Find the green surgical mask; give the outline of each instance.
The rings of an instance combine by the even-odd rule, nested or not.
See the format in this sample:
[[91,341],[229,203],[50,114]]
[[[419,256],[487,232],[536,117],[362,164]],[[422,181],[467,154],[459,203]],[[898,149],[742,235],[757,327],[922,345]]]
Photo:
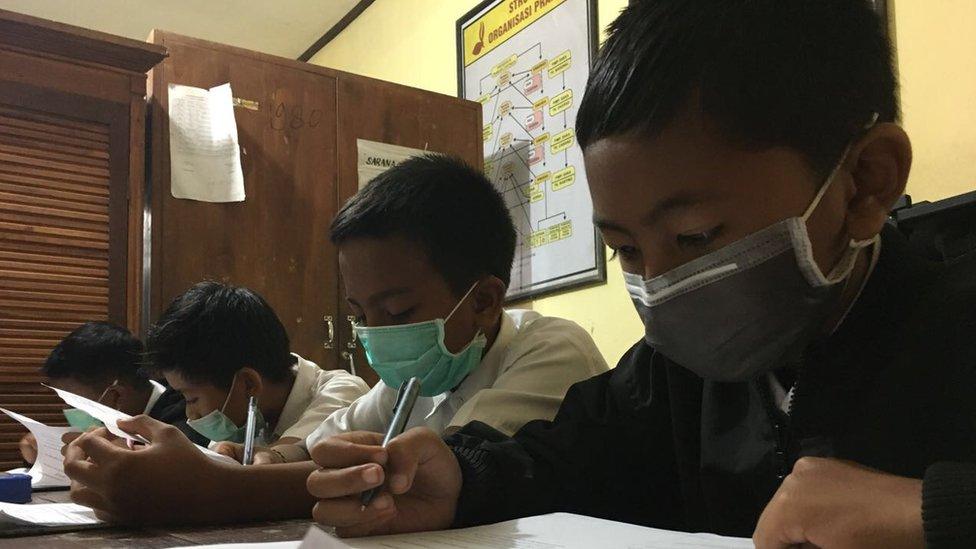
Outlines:
[[86,412],[75,408],[63,409],[63,413],[69,425],[74,428],[82,431],[86,431],[94,428],[103,427],[103,423]]
[[451,353],[445,346],[445,324],[475,288],[476,281],[445,319],[437,319],[425,322],[394,326],[372,327],[356,326],[355,331],[363,346],[369,364],[387,386],[394,388],[400,387],[403,382],[413,377],[419,378],[421,382],[420,396],[430,397],[445,393],[455,388],[480,362],[488,340],[482,332],[477,333],[470,343],[457,353]]
[[[104,423],[84,411],[73,408],[69,408],[62,411],[70,427],[84,431],[104,426]],[[101,403],[108,391],[118,384],[118,380],[114,380],[103,392],[99,397],[96,402]]]
[[[236,378],[236,374],[227,396],[220,410],[215,410],[200,418],[186,421],[187,425],[205,437],[215,442],[227,441],[238,443],[243,443],[245,439],[246,426],[237,426],[224,412],[231,395]],[[265,421],[259,407],[256,411],[256,428],[259,433],[264,429]]]

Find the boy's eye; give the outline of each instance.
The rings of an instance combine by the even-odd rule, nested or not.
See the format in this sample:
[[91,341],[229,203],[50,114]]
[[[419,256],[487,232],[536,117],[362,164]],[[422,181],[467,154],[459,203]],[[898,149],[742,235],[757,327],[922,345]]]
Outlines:
[[411,317],[414,311],[414,308],[410,308],[406,310],[398,313],[390,313],[390,319],[397,323],[405,322],[407,320]]
[[681,247],[699,248],[704,247],[712,243],[721,231],[722,226],[718,226],[708,230],[684,234],[680,234],[676,236],[677,243]]
[[185,403],[188,405],[192,405],[196,403],[198,399],[196,398],[189,399],[191,398],[185,398]]
[[364,326],[366,321],[365,315],[361,314],[360,315],[356,315],[353,319],[353,323],[358,326]]
[[635,247],[631,246],[621,246],[616,248],[612,248],[611,260],[619,256],[623,261],[631,261],[637,258],[639,254],[639,252]]

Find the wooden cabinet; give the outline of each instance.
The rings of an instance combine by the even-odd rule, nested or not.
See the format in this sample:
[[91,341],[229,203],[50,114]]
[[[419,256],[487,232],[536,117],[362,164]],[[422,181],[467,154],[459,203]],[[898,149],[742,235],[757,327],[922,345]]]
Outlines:
[[[334,347],[327,349],[328,327],[323,317],[336,315],[338,287],[334,249],[328,239],[328,227],[336,211],[336,77],[302,63],[158,31],[150,39],[169,50],[169,58],[153,71],[151,80],[153,221],[152,228],[152,318],[156,318],[173,298],[204,278],[250,287],[264,296],[275,309],[287,330],[294,350],[324,368],[337,368]],[[171,83],[207,88],[229,82],[235,97],[248,101],[249,108],[235,108],[247,200],[243,202],[214,204],[173,198],[170,189],[167,86]]]
[[[40,384],[39,367],[55,343],[80,323],[90,320],[108,320],[138,328],[142,275],[142,193],[144,185],[144,121],[146,72],[166,55],[161,47],[66,26],[0,10],[0,404],[45,422],[64,423],[60,401]],[[0,470],[19,465],[19,426],[0,416]]]
[[[63,423],[58,399],[40,386],[39,366],[58,340],[85,320],[111,320],[141,334],[173,298],[200,280],[211,279],[251,287],[266,297],[285,325],[294,351],[327,368],[348,368],[352,362],[370,384],[376,381],[353,337],[328,228],[339,206],[357,191],[357,138],[456,155],[477,166],[482,165],[481,108],[475,103],[290,60],[159,31],[143,43],[0,11],[0,406],[11,407],[46,423]],[[208,88],[229,82],[240,105],[235,108],[247,200],[239,203],[208,203],[173,198],[170,187],[168,85],[177,84]],[[21,430],[0,416],[0,469],[20,463],[16,445]]]

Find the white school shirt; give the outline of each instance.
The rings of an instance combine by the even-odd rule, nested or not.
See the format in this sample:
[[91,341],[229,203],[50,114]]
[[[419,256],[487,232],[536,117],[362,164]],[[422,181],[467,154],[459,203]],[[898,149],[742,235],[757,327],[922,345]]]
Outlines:
[[297,362],[293,369],[295,376],[294,383],[270,438],[269,443],[285,437],[295,438],[303,440],[328,417],[338,410],[345,408],[369,391],[369,387],[362,379],[343,370],[323,370],[314,363],[292,353]]
[[[502,313],[498,336],[479,364],[455,390],[431,397],[418,397],[406,428],[425,426],[440,434],[459,428],[472,421],[481,421],[510,436],[529,421],[536,419],[553,419],[568,389],[572,384],[607,371],[608,367],[589,334],[575,322],[553,317],[545,317],[533,311],[512,309]],[[348,407],[329,416],[305,441],[307,449],[319,441],[339,433],[358,430],[384,432],[389,424],[397,391],[380,381],[364,396]]]

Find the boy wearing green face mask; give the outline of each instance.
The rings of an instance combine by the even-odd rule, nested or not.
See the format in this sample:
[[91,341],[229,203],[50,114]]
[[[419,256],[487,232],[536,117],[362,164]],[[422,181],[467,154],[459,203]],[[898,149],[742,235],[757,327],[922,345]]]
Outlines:
[[284,444],[301,440],[333,412],[348,405],[369,389],[360,378],[340,370],[326,371],[290,351],[287,333],[274,311],[263,298],[251,290],[214,282],[203,282],[194,286],[173,301],[150,330],[147,345],[152,368],[162,374],[186,399],[186,413],[189,427],[214,442],[243,443],[247,403],[250,397],[256,397],[258,409],[258,444]]
[[552,418],[570,384],[608,370],[606,364],[588,333],[575,323],[525,310],[502,308],[514,253],[514,228],[501,196],[483,175],[453,158],[430,155],[408,160],[378,176],[345,204],[332,223],[331,238],[336,245],[348,303],[357,316],[355,331],[370,364],[381,380],[366,396],[326,418],[314,432],[294,446],[278,446],[274,451],[258,450],[255,462],[273,463],[309,460],[307,449],[330,435],[352,431],[382,432],[390,422],[399,384],[413,376],[421,380],[421,393],[407,427],[424,426],[446,434],[472,421],[482,421],[510,435],[530,420]]
[[[326,419],[304,442],[305,449],[333,434],[352,431],[382,432],[390,421],[398,386],[411,376],[421,379],[421,393],[407,427],[426,426],[439,433],[449,433],[472,421],[482,421],[510,435],[531,419],[552,419],[570,385],[606,371],[608,367],[588,333],[572,321],[543,316],[533,311],[502,308],[514,254],[515,231],[504,200],[484,175],[454,159],[430,155],[410,159],[378,176],[345,204],[332,223],[331,239],[337,246],[347,301],[358,317],[355,331],[370,364],[382,380],[365,396]],[[305,452],[283,451],[264,456],[270,461],[308,458]]]
[[[75,329],[54,347],[41,369],[43,375],[49,378],[51,385],[101,403],[131,415],[146,414],[165,422],[175,424],[186,430],[182,398],[178,393],[147,377],[140,368],[144,346],[141,341],[124,328],[104,322],[88,322]],[[65,409],[63,413],[69,425],[82,432],[102,425],[83,410]],[[27,463],[32,463],[36,456],[36,442],[30,434],[23,436],[20,444],[21,453]]]

